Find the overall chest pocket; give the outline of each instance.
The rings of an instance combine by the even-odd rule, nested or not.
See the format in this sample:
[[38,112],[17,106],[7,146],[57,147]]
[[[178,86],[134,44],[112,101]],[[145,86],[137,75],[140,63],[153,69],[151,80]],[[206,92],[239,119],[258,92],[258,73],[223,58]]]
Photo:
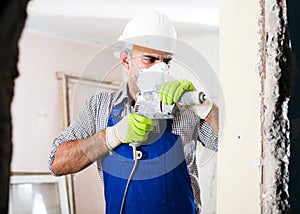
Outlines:
[[[156,158],[144,160],[139,160],[136,168],[135,173],[129,185],[126,199],[126,203],[131,204],[139,204],[141,203],[149,205],[157,205],[165,203],[167,200],[167,192],[165,170],[165,163],[164,158],[165,157],[161,156]],[[134,165],[134,160],[124,159],[122,162],[122,168],[127,175],[128,173],[128,177]]]

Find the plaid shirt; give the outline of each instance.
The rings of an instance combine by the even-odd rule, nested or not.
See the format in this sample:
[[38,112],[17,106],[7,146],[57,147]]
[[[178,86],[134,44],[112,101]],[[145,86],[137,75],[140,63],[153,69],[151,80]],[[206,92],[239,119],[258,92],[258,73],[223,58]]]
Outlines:
[[[85,106],[77,118],[73,120],[69,127],[62,131],[58,137],[54,139],[53,145],[49,159],[49,167],[51,172],[53,173],[51,166],[54,159],[55,153],[59,145],[66,141],[77,140],[87,138],[106,128],[112,106],[124,102],[126,107],[122,114],[126,115],[130,110],[130,106],[128,104],[128,97],[125,89],[117,93],[115,92],[99,92],[95,94],[87,101]],[[186,161],[191,180],[194,195],[194,199],[197,209],[197,213],[199,213],[201,209],[201,204],[199,180],[198,172],[196,162],[196,150],[197,142],[201,142],[205,147],[214,151],[218,151],[218,138],[209,125],[192,111],[190,110],[185,110],[180,112],[180,114],[173,119],[172,132],[180,136],[182,140]],[[100,178],[103,180],[101,161],[101,157],[97,161]]]

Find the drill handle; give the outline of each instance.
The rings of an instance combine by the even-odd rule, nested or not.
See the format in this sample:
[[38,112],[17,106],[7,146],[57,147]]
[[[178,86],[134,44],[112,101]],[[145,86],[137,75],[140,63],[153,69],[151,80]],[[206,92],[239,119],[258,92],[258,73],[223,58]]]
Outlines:
[[199,91],[189,91],[184,93],[183,94],[179,101],[179,105],[184,105],[182,106],[190,105],[203,104],[206,99],[207,99],[205,94],[203,92]]

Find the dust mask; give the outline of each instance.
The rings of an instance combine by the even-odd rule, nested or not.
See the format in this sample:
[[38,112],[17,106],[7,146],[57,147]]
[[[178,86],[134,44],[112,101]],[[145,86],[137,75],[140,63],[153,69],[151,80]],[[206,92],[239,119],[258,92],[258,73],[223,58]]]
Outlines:
[[169,69],[167,64],[163,62],[160,62],[148,68],[144,69],[139,69],[139,73],[136,80],[136,83],[140,91],[159,90],[159,89],[162,84],[174,79],[169,75]]

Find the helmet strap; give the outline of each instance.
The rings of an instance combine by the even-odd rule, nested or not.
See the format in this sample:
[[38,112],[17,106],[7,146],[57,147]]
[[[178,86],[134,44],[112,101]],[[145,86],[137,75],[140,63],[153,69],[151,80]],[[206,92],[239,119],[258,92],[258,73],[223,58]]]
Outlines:
[[133,79],[134,78],[136,81],[137,79],[137,75],[136,75],[134,70],[133,67],[134,65],[138,70],[139,71],[140,69],[136,63],[135,63],[129,50],[127,49],[124,51],[126,52],[128,56],[128,60],[130,64],[131,74]]

